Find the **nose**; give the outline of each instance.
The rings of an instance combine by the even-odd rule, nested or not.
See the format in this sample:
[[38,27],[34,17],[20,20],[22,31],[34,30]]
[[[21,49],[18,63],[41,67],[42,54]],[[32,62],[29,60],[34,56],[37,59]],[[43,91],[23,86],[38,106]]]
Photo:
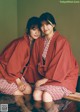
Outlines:
[[37,28],[35,33],[38,34],[40,32]]
[[47,26],[45,25],[43,25],[43,29],[46,30],[47,28]]

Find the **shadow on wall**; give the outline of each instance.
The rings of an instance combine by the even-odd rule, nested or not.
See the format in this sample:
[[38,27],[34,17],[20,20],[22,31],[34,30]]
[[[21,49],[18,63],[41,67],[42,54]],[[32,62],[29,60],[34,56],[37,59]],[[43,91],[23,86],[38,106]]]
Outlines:
[[77,85],[76,91],[79,92],[80,92],[80,73],[79,75]]

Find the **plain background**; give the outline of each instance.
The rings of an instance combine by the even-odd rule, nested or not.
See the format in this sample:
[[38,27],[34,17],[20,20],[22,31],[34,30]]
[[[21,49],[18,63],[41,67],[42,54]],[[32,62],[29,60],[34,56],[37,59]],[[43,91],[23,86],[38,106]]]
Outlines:
[[[71,48],[75,57],[79,64],[80,66],[80,3],[70,3],[64,2],[66,3],[61,3],[61,1],[66,1],[64,0],[0,0],[0,53],[4,48],[4,47],[14,39],[18,37],[20,37],[25,33],[25,29],[27,21],[30,17],[35,16],[40,16],[41,13],[45,12],[49,12],[53,14],[55,18],[57,25],[57,31],[58,29],[60,33],[66,37],[69,42],[71,46]],[[75,1],[73,0],[67,0],[70,1]],[[79,1],[80,1],[80,0],[76,0]]]

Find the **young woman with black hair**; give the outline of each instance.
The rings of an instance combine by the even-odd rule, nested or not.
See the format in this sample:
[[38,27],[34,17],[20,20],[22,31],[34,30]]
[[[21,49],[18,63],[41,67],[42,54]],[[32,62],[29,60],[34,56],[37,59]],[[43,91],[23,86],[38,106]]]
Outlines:
[[34,83],[35,85],[35,89],[33,95],[35,102],[36,100],[36,104],[38,107],[41,106],[37,104],[41,104],[39,103],[44,102],[44,106],[47,112],[48,111],[53,112],[58,112],[58,105],[54,104],[55,100],[57,100],[62,99],[66,94],[66,96],[70,94],[70,93],[74,93],[76,89],[76,87],[78,76],[78,65],[73,55],[69,44],[65,37],[62,36],[56,29],[56,23],[54,18],[53,15],[48,12],[45,13],[43,13],[40,17],[41,26],[41,30],[43,35],[42,38],[37,39],[34,45],[30,62],[27,73],[25,74],[29,74],[24,76],[26,76],[26,80],[30,83]]
[[23,37],[13,40],[5,49],[1,54],[0,57],[0,92],[5,94],[14,95],[15,97],[15,99],[18,105],[20,105],[22,108],[22,112],[27,112],[28,110],[25,105],[23,100],[23,96],[25,96],[26,100],[28,99],[29,101],[29,97],[32,92],[32,89],[30,85],[26,82],[23,73],[24,75],[25,68],[28,64],[30,59],[32,48],[35,40],[40,37],[41,32],[40,31],[40,22],[38,17],[31,17],[28,21],[26,27],[26,32]]

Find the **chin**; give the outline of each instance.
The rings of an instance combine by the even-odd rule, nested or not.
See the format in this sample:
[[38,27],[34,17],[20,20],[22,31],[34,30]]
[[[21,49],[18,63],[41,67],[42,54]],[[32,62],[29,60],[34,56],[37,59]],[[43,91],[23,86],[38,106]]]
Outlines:
[[40,37],[37,37],[33,39],[38,39]]

